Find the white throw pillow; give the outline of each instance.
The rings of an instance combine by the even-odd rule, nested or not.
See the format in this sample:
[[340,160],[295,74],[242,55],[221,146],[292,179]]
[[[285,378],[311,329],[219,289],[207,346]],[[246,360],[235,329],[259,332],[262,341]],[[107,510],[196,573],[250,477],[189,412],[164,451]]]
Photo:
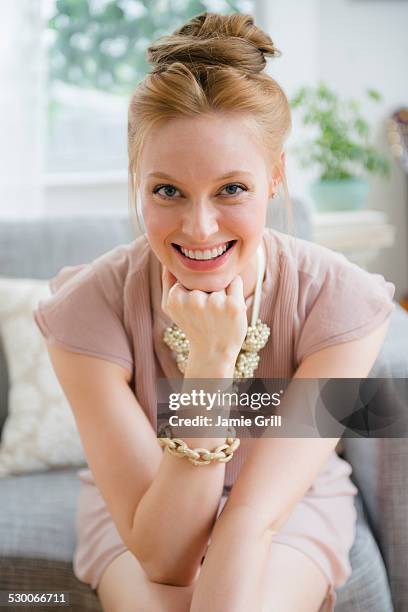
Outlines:
[[47,280],[19,279],[0,277],[0,333],[8,367],[9,386],[8,415],[2,429],[0,445],[0,477],[55,468],[81,466],[87,464],[73,413],[54,372],[46,347],[46,342],[34,322],[33,311],[41,300],[47,298],[51,295]]

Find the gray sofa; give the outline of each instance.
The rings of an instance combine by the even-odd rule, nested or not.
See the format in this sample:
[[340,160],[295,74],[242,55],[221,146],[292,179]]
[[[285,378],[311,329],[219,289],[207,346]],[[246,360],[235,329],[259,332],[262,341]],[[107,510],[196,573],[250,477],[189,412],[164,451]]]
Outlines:
[[[358,513],[357,535],[351,552],[352,576],[338,592],[336,612],[353,612],[369,610],[373,612],[408,611],[408,583],[406,572],[408,560],[408,446],[404,439],[344,439],[344,457],[352,464],[354,481],[359,489],[356,505]],[[75,542],[75,513],[80,484],[74,468],[17,476],[0,479],[0,590],[27,591],[37,590],[69,592],[71,611],[100,611],[101,607],[94,591],[76,579],[72,570],[72,560]],[[0,222],[0,275],[46,279],[54,275],[64,266],[88,262],[119,244],[129,242],[134,238],[128,217],[60,218],[18,222]],[[390,329],[380,355],[370,375],[379,376],[408,377],[408,314],[398,305],[392,317]],[[7,414],[8,381],[7,368],[0,341],[0,431]],[[307,239],[311,237],[309,210],[299,202],[295,202],[296,235]],[[278,229],[285,231],[284,215],[278,202],[273,201],[268,222]],[[392,411],[394,406],[388,405],[386,411]]]

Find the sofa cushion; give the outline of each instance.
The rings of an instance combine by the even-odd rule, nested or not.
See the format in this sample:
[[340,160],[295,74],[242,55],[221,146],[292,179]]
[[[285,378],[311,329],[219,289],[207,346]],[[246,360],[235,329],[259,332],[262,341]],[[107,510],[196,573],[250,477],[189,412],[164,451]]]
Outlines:
[[34,474],[13,476],[0,479],[0,557],[23,557],[64,561],[70,562],[73,556],[75,541],[75,511],[79,494],[80,482],[76,475],[77,469],[68,469],[39,472]]
[[357,520],[356,537],[349,555],[352,569],[352,574],[346,583],[336,591],[337,597],[335,612],[374,612],[389,612],[393,611],[388,579],[382,557],[369,525],[366,510],[359,493],[355,499],[357,514]]
[[39,302],[50,297],[50,289],[47,281],[35,279],[18,279],[0,276],[0,330],[7,362],[9,379],[8,414],[1,433],[0,454],[0,477],[40,471],[50,468],[78,467],[87,464],[73,413],[55,374],[42,336],[33,319],[33,309],[37,307]]

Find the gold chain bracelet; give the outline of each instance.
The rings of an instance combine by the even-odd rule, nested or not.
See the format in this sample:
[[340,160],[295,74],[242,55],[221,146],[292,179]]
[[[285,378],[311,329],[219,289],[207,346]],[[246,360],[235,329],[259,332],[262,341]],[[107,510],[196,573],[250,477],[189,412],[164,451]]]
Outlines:
[[217,447],[212,451],[208,449],[199,447],[193,449],[189,448],[185,441],[177,438],[161,437],[157,439],[161,447],[166,447],[168,452],[174,456],[181,457],[186,457],[192,464],[197,466],[206,465],[212,462],[220,462],[225,463],[231,460],[235,450],[240,446],[240,438],[227,437],[225,443]]

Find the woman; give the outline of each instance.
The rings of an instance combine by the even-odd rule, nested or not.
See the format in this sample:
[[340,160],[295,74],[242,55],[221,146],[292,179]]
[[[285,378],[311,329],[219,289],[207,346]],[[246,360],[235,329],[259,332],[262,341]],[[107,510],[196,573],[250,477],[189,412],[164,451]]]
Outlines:
[[[79,470],[82,487],[79,505],[74,570],[78,578],[96,589],[105,611],[201,611],[209,609],[228,611],[333,611],[336,590],[351,574],[349,554],[355,535],[355,486],[350,480],[351,466],[334,452],[338,439],[244,439],[228,463],[216,462],[200,467],[161,449],[156,436],[156,378],[232,378],[254,312],[270,330],[252,375],[264,378],[365,378],[376,359],[388,327],[394,286],[378,275],[369,274],[330,250],[265,227],[267,204],[285,182],[283,142],[290,129],[290,109],[280,85],[262,71],[267,57],[279,54],[269,36],[253,24],[252,16],[237,14],[225,16],[203,13],[148,48],[153,70],[136,89],[130,102],[128,140],[131,195],[139,201],[146,232],[128,245],[121,245],[88,264],[63,268],[51,282],[52,298],[40,304],[34,316],[46,339],[53,366],[73,410],[90,469]],[[175,323],[189,339],[189,352],[180,364],[165,335]],[[184,438],[186,445],[212,450],[226,439],[215,438]]]

